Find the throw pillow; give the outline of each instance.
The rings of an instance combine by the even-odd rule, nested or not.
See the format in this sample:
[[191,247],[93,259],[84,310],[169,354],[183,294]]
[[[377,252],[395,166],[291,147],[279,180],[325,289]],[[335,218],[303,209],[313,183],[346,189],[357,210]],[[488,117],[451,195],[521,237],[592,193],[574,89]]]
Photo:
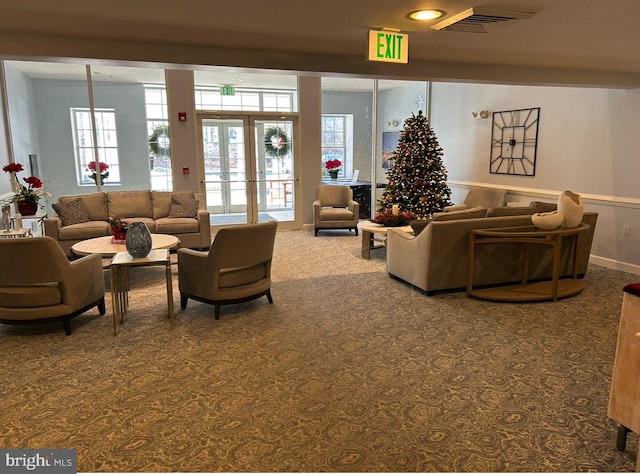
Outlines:
[[177,196],[173,196],[172,201],[171,208],[168,217],[171,218],[196,218],[197,216],[199,201],[193,198],[186,198]]
[[82,198],[79,198],[63,204],[61,203],[55,203],[51,205],[62,221],[62,225],[65,226],[88,222],[89,220],[88,214]]

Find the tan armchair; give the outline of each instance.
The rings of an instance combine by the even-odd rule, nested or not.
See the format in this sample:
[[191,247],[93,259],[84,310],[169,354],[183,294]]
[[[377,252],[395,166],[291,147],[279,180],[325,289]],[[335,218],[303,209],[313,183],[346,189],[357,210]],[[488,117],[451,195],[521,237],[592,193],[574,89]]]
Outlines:
[[318,188],[318,198],[313,204],[314,226],[315,237],[320,229],[354,229],[356,237],[358,234],[358,225],[360,208],[358,203],[353,200],[351,188],[349,186],[337,185],[320,185]]
[[444,212],[463,210],[477,207],[481,207],[486,209],[505,206],[506,198],[506,190],[504,189],[477,187],[470,189],[465,199],[463,204],[447,206],[444,208]]
[[217,232],[208,252],[204,252],[187,249],[177,250],[180,299],[182,309],[186,309],[188,298],[215,305],[215,319],[219,319],[221,305],[239,303],[266,296],[270,304],[273,302],[270,291],[271,281],[271,266],[277,223],[273,222],[236,226],[222,228]]
[[66,334],[71,335],[71,319],[97,306],[100,314],[105,314],[104,281],[101,257],[97,254],[84,257],[70,262],[57,242],[49,236],[36,238],[0,239],[0,323],[9,324],[29,324],[62,321]]

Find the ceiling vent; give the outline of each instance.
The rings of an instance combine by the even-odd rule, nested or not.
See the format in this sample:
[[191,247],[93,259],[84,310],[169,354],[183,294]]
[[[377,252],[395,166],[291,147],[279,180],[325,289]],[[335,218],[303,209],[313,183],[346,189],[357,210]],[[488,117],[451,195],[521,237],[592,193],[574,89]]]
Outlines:
[[521,19],[526,19],[534,15],[534,13],[509,11],[503,10],[474,7],[464,11],[430,27],[437,30],[476,33],[487,33],[497,28]]

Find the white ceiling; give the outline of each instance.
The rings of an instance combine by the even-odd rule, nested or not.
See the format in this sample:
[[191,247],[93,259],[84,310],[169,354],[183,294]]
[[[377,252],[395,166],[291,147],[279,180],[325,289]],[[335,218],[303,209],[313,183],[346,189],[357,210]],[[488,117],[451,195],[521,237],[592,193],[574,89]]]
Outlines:
[[[174,0],[0,0],[0,55],[18,57],[26,55],[82,57],[190,65],[215,65],[336,74],[348,73],[364,77],[382,77],[527,83],[556,83],[636,87],[640,86],[640,28],[636,25],[640,14],[640,0],[505,0],[501,2],[454,0],[325,0],[321,2],[282,0],[244,0],[238,1]],[[405,14],[420,7],[440,8],[446,12],[445,19],[468,8],[478,6],[536,13],[531,18],[511,23],[485,34],[437,31],[428,27],[440,20],[420,24],[408,19]],[[367,29],[398,28],[409,35],[409,65],[402,65],[366,62]]]

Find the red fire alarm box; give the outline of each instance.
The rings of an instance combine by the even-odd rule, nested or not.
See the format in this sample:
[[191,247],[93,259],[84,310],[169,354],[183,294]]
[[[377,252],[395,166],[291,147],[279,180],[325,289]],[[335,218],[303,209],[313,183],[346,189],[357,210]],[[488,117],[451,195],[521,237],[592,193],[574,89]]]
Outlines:
[[190,171],[189,167],[183,167],[182,170],[183,175],[189,175]]
[[186,121],[187,119],[187,113],[185,112],[178,112],[178,120],[181,121]]

